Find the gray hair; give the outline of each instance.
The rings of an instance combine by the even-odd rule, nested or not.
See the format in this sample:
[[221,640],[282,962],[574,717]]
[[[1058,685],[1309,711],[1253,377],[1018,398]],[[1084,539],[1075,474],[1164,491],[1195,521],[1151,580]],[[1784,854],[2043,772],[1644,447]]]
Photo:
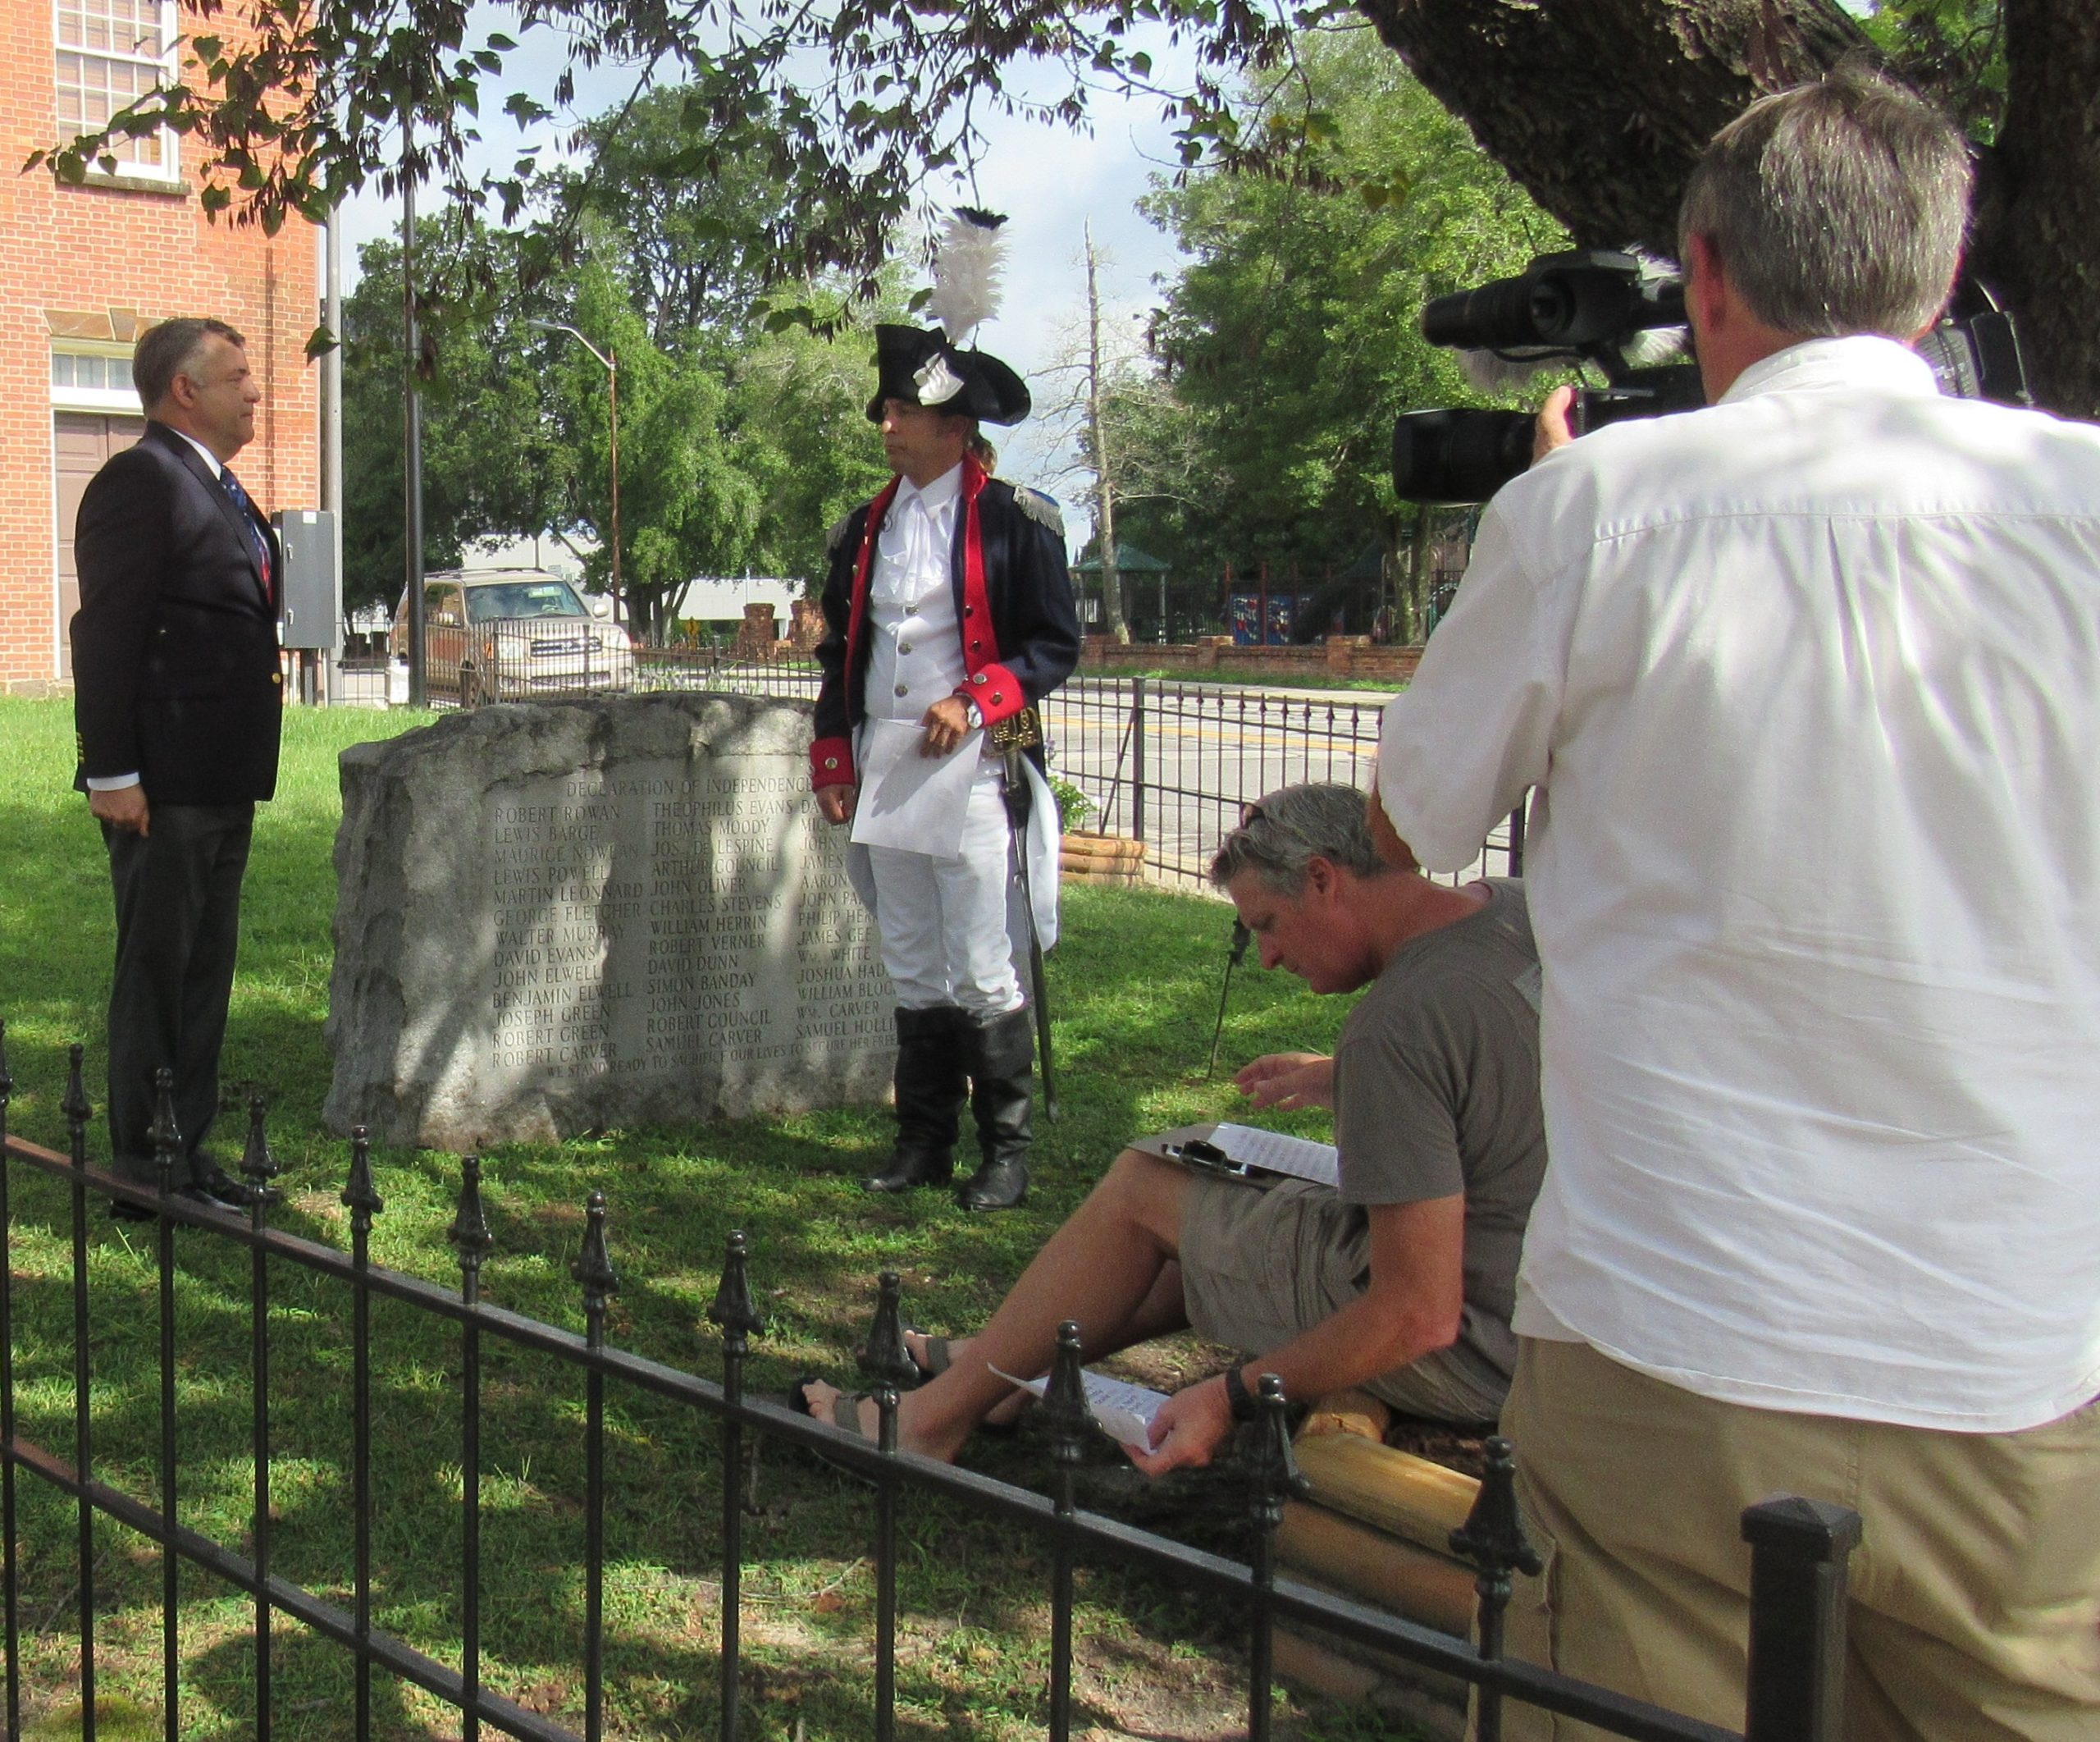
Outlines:
[[1934,319],[1947,302],[1963,245],[1973,172],[1968,145],[1958,129],[1922,98],[1864,65],[1847,62],[1820,80],[1760,99],[1715,135],[1694,171],[1682,199],[1678,222],[1681,254],[1687,258],[1691,238],[1705,236],[1751,315],[1780,332],[1802,337],[1873,333],[1906,340]]
[[219,336],[244,350],[245,339],[226,322],[213,318],[181,318],[162,322],[148,331],[137,345],[132,361],[132,378],[143,408],[149,412],[167,395],[176,375],[191,373],[209,336]]
[[1319,783],[1290,786],[1269,794],[1246,809],[1240,825],[1226,836],[1208,868],[1211,882],[1221,889],[1244,872],[1255,872],[1273,891],[1294,895],[1304,886],[1311,860],[1320,857],[1361,879],[1386,876],[1392,869],[1380,857],[1367,825],[1365,793],[1340,784]]

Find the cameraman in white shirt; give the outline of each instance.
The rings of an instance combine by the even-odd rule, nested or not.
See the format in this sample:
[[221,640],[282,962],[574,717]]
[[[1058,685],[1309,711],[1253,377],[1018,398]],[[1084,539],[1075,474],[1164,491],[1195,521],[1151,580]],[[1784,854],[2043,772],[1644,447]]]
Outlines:
[[1842,1503],[1865,1520],[1850,1579],[1847,1736],[2063,1739],[2100,1735],[2100,432],[2032,412],[1943,397],[1910,346],[1943,307],[1958,264],[1970,180],[1965,142],[1920,99],[1869,73],[1847,70],[1757,104],[1715,138],[1688,186],[1679,225],[1707,409],[1609,427],[1548,453],[1491,505],[1458,601],[1385,724],[1379,792],[1395,830],[1431,871],[1468,864],[1491,824],[1536,789],[1527,879],[1544,972],[1544,1093],[1550,1164],[1527,1237],[1514,1325],[1523,1341],[1504,1427],[1516,1444],[1527,1520],[1551,1562],[1511,1612],[1518,1648],[1558,1668],[1737,1730],[1743,1725],[1749,1559],[1737,1515],[1778,1492]]

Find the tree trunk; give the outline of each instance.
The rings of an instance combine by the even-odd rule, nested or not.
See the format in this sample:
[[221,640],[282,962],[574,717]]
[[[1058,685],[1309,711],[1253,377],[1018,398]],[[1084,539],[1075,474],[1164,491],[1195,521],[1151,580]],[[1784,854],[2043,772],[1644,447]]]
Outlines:
[[2089,0],[2005,0],[2002,17],[2008,50],[2006,113],[1996,149],[1985,156],[1972,254],[1982,278],[2003,295],[2016,318],[2036,402],[2076,417],[2100,417],[2100,14]]
[[1409,548],[1407,624],[1404,643],[1413,645],[1424,641],[1426,570],[1429,537],[1430,510],[1427,505],[1417,504]]
[[[1810,78],[1866,42],[1859,24],[1828,0],[1355,0],[1418,79],[1583,246],[1639,245],[1674,257],[1676,208],[1690,169],[1711,135],[1757,96]],[[2004,0],[2010,80],[1999,147],[1985,150],[1973,254],[1983,279],[2000,291],[2018,319],[2038,401],[2075,416],[2100,415],[2100,15],[2087,0]]]
[[1096,548],[1100,560],[1105,625],[1118,645],[1129,645],[1132,639],[1125,615],[1116,550],[1114,513],[1116,492],[1102,409],[1102,362],[1096,258],[1089,222],[1085,230],[1089,325],[1088,390],[1089,439],[1096,476],[1095,508]]

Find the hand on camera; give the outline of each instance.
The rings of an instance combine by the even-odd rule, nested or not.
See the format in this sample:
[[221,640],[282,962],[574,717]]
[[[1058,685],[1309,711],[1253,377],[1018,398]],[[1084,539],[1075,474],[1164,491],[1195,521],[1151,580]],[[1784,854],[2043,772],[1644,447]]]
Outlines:
[[1555,448],[1564,446],[1577,439],[1572,423],[1578,391],[1572,385],[1564,385],[1552,389],[1538,414],[1535,427],[1532,456],[1534,464]]

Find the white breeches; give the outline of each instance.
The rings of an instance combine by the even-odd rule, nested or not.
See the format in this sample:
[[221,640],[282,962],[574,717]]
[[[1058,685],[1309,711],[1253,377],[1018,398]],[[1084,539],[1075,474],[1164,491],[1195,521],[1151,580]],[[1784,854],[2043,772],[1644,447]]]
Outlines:
[[988,1016],[1016,1009],[1025,1002],[1008,928],[1009,888],[1013,877],[1009,825],[998,770],[987,765],[971,785],[958,857],[948,859],[879,846],[867,848],[876,894],[875,910],[883,961],[901,1008],[918,1009],[949,1004]]

